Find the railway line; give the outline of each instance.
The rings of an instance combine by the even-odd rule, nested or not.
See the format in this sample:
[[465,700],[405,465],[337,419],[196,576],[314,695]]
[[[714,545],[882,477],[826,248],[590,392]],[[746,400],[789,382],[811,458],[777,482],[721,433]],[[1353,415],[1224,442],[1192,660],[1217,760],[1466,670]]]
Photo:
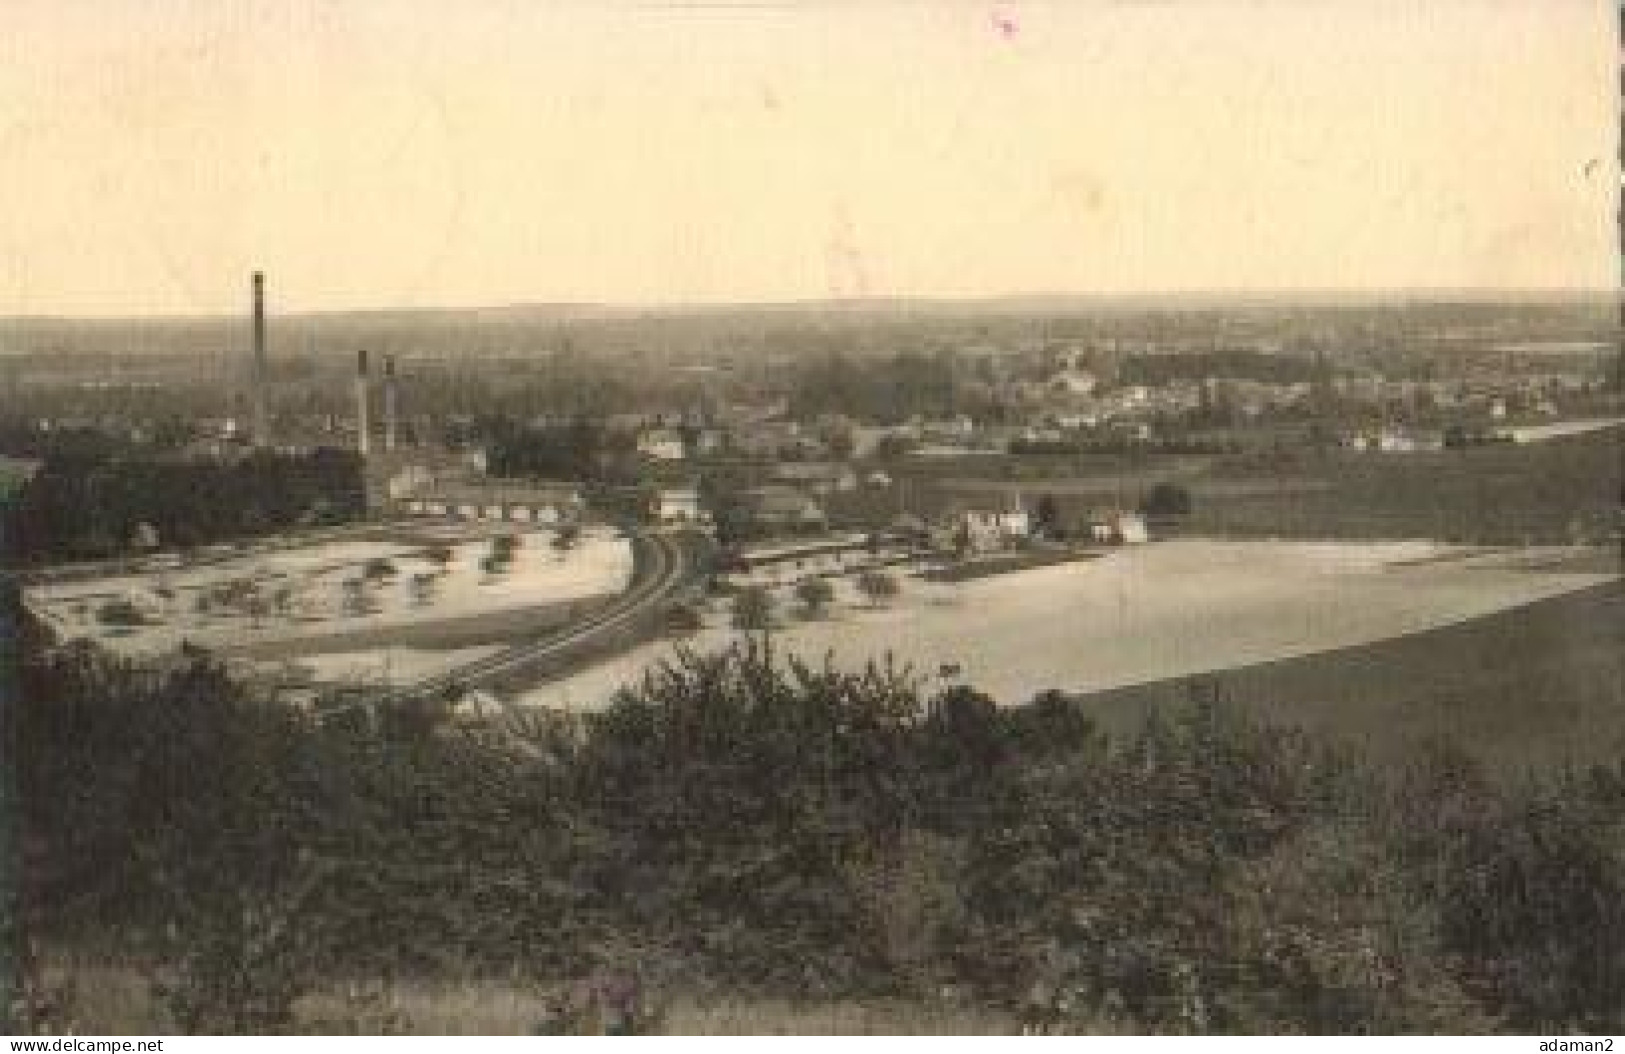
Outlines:
[[490,685],[524,676],[526,672],[578,653],[586,653],[620,632],[632,626],[693,583],[698,573],[702,539],[692,532],[639,532],[631,540],[640,556],[640,571],[630,589],[593,614],[566,629],[503,650],[390,692],[387,702],[407,702]]

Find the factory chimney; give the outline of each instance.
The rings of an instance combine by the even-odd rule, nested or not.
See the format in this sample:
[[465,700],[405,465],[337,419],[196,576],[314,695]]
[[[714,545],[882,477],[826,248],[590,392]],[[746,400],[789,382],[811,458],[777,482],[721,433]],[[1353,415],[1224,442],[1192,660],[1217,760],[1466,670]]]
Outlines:
[[363,458],[370,453],[369,382],[368,352],[362,348],[357,354],[357,371],[354,386],[358,451]]
[[268,372],[266,355],[264,303],[264,278],[262,272],[254,271],[252,277],[252,358],[250,366],[250,390],[253,442],[258,446],[268,445],[269,431],[266,386],[268,382]]
[[386,451],[393,451],[397,448],[398,432],[397,414],[398,408],[398,394],[394,355],[386,355],[384,359],[384,386],[383,390],[384,408],[384,445]]

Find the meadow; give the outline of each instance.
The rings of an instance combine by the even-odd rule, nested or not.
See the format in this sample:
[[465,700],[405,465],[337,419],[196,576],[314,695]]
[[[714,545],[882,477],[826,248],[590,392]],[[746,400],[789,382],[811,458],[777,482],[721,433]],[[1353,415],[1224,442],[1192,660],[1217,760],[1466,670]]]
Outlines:
[[[1561,566],[1577,557],[1570,549],[1491,551],[1426,542],[1324,543],[1183,539],[1117,549],[1098,559],[1033,569],[959,583],[937,583],[903,576],[901,596],[881,607],[861,597],[850,580],[836,579],[836,601],[816,618],[801,612],[793,596],[794,572],[772,591],[779,611],[774,640],[783,651],[850,664],[890,655],[931,677],[943,667],[1007,705],[1026,701],[1041,691],[1095,692],[1285,659],[1429,630],[1607,581],[1616,571],[1605,558]],[[577,708],[602,707],[614,692],[670,652],[670,644],[659,641],[523,694],[526,703]],[[734,634],[727,606],[719,601],[691,645],[704,648],[724,645]],[[1559,567],[1531,570],[1526,561],[1541,553]]]

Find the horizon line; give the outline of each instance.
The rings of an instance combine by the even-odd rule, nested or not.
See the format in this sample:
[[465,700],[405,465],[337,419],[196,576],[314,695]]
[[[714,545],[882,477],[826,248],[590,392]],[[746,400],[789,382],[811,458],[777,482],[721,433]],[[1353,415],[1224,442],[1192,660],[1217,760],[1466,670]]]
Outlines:
[[[1510,302],[1559,299],[1615,299],[1625,297],[1625,288],[1603,286],[1404,286],[1396,287],[1295,287],[1075,292],[1019,292],[976,294],[908,293],[794,297],[754,300],[534,300],[457,304],[317,308],[272,313],[277,318],[315,319],[359,315],[477,313],[481,312],[570,311],[628,315],[694,314],[759,311],[921,304],[945,308],[1015,304],[1026,301],[1095,303],[1126,302],[1141,304],[1198,300],[1207,302],[1365,300],[1403,300],[1435,302],[1457,299]],[[95,311],[78,313],[52,312],[0,314],[0,323],[35,322],[95,322],[120,323],[205,322],[236,319],[249,313],[246,304],[243,311],[124,313]]]

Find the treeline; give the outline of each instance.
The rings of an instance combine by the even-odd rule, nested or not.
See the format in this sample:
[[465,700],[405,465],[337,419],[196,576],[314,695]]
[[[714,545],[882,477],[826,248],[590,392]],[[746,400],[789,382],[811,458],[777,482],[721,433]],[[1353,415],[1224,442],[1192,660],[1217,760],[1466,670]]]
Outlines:
[[1238,379],[1277,384],[1307,383],[1318,379],[1315,360],[1308,356],[1274,354],[1247,349],[1223,349],[1197,352],[1172,352],[1127,357],[1119,364],[1119,383],[1161,386],[1174,381],[1198,381],[1213,377]]
[[556,981],[606,967],[649,969],[745,994],[910,997],[952,986],[987,1005],[1018,1006],[1062,1029],[1199,1032],[1614,1032],[1625,1023],[1625,766],[1503,787],[1442,746],[1394,776],[1286,730],[1256,726],[1212,700],[1145,723],[1137,735],[1111,738],[1056,693],[1008,710],[963,686],[930,693],[908,672],[878,665],[854,672],[782,661],[758,644],[713,655],[682,654],[598,714],[513,728],[507,736],[454,732],[430,710],[398,715],[369,730],[354,722],[313,723],[255,696],[204,658],[144,669],[76,649],[28,659],[14,729],[33,939],[147,962],[159,1002],[179,1031],[268,1031],[295,1027],[294,999],[331,977],[497,976]]
[[98,441],[82,438],[41,450],[43,465],[4,512],[5,561],[23,564],[112,557],[158,546],[169,548],[209,544],[288,528],[345,523],[365,514],[365,497],[361,463],[353,452],[322,448],[304,455],[257,451],[234,461],[179,459],[149,452],[111,449]]
[[978,418],[986,415],[987,407],[970,399],[956,375],[956,362],[950,357],[912,352],[883,357],[859,357],[836,353],[809,359],[794,366],[782,381],[786,386],[792,417],[809,421],[823,415],[839,415],[858,420],[883,424],[898,424],[915,417],[940,418],[967,411]]
[[555,424],[532,424],[504,416],[485,416],[472,425],[462,440],[485,443],[488,471],[494,476],[589,483],[628,484],[638,480],[640,464],[635,436],[593,420],[581,419]]
[[1009,454],[1021,456],[1054,455],[1157,454],[1182,455],[1216,455],[1241,453],[1245,447],[1239,440],[1181,436],[1161,436],[1143,439],[1129,434],[1118,433],[1095,436],[1080,436],[1062,439],[1012,439],[1009,445]]

